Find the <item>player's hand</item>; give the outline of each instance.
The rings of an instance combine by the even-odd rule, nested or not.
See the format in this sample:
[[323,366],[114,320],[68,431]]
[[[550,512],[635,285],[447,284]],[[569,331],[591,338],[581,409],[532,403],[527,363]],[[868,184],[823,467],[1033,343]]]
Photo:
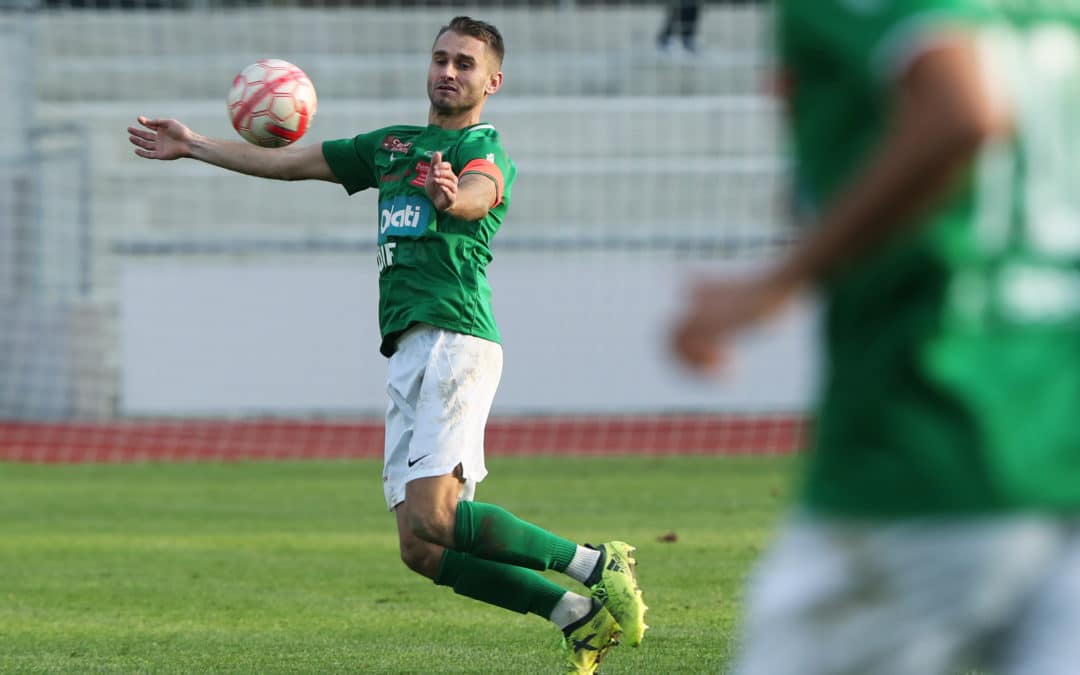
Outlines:
[[443,161],[441,152],[437,151],[432,154],[431,165],[425,183],[425,189],[429,198],[439,212],[446,211],[454,206],[457,200],[458,190],[458,178],[449,162]]
[[763,319],[782,307],[794,290],[780,285],[768,276],[749,280],[699,282],[692,292],[690,304],[686,312],[676,323],[672,338],[672,349],[677,358],[690,368],[702,372],[715,371],[726,363],[729,344],[738,332]]
[[135,154],[141,157],[150,159],[169,160],[191,156],[191,142],[194,135],[186,126],[174,119],[151,119],[140,115],[137,120],[142,127],[128,126],[129,140],[136,147]]

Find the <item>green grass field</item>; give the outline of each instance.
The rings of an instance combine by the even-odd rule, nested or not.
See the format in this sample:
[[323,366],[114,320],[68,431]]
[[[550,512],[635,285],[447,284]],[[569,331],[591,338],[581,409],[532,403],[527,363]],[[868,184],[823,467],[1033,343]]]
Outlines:
[[[408,571],[399,561],[392,517],[384,510],[378,461],[100,465],[0,465],[0,673],[555,673],[560,666],[559,632],[544,619],[506,612],[457,595]],[[497,458],[489,461],[490,476],[480,487],[477,499],[501,504],[518,515],[579,542],[622,538],[638,546],[639,573],[653,626],[641,648],[617,647],[605,662],[604,673],[717,673],[729,656],[743,582],[785,503],[794,462],[791,458],[619,457],[615,458]],[[678,536],[673,543],[659,540],[670,531]]]

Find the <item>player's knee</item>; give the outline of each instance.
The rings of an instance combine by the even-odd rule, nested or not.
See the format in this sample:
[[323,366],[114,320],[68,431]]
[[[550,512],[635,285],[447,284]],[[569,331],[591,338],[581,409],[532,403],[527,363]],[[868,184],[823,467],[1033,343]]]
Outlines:
[[437,574],[439,559],[434,555],[437,549],[427,542],[412,540],[408,542],[401,542],[400,553],[402,561],[409,569],[419,574],[432,578]]

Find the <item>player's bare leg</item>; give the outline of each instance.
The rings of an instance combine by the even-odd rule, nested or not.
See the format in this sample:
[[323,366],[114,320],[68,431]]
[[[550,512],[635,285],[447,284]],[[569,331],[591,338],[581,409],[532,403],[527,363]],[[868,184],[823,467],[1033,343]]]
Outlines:
[[416,536],[408,525],[406,511],[404,502],[395,512],[399,537],[399,549],[402,561],[411,570],[421,575],[434,580],[437,576],[445,550],[444,546],[427,541]]
[[464,480],[460,464],[452,474],[415,479],[406,484],[406,501],[397,508],[399,532],[403,526],[416,538],[447,548],[454,548],[454,531],[458,504]]

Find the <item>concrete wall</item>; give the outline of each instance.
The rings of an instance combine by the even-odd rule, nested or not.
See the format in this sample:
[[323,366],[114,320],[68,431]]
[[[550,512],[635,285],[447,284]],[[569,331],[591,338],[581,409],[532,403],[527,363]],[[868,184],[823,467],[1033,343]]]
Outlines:
[[[373,258],[365,264],[339,257],[318,264],[274,263],[133,263],[125,269],[121,306],[121,410],[134,415],[242,415],[323,412],[380,414],[385,408],[385,360],[377,351],[379,341],[376,308],[377,274]],[[542,260],[533,255],[505,254],[490,267],[496,310],[504,340],[505,370],[495,408],[497,414],[561,413],[594,414],[723,410],[737,412],[800,412],[807,408],[816,388],[816,309],[806,300],[741,340],[731,368],[720,378],[704,379],[688,374],[670,357],[668,345],[672,317],[681,309],[683,287],[697,267],[669,261],[599,259],[570,254]],[[710,271],[736,271],[731,265]]]
[[[304,68],[325,96],[380,99],[422,97],[422,74],[433,34],[453,15],[453,9],[327,9],[306,8],[191,12],[64,12],[45,14],[37,31],[37,52],[48,66],[39,72],[36,89],[43,101],[220,98],[240,68],[259,58],[284,58]],[[507,93],[512,96],[561,95],[614,96],[641,95],[698,95],[721,90],[744,93],[759,90],[767,65],[762,56],[771,32],[767,13],[758,6],[710,7],[703,14],[700,30],[701,53],[693,59],[658,58],[654,41],[663,19],[662,5],[633,7],[585,7],[569,10],[552,7],[519,7],[478,11],[474,14],[498,25],[507,44]]]

